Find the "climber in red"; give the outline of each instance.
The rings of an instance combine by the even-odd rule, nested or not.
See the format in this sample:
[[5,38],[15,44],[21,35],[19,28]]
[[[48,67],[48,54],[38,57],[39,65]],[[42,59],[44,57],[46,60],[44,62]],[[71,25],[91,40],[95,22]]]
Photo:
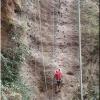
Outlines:
[[60,93],[60,91],[62,79],[62,73],[60,69],[59,69],[57,70],[56,71],[54,77],[56,81],[56,90],[55,90],[56,92],[58,87],[59,91]]

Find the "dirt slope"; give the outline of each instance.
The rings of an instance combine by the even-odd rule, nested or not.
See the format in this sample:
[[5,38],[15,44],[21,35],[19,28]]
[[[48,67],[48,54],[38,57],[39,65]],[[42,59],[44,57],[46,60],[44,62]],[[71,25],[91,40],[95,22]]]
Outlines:
[[[78,22],[78,16],[77,1],[73,0],[40,0],[40,2],[37,0],[4,0],[2,2],[4,9],[2,9],[2,21],[5,25],[2,26],[2,41],[5,41],[1,44],[3,50],[9,47],[14,48],[15,46],[11,40],[10,40],[8,34],[8,30],[12,27],[7,27],[11,25],[7,24],[8,23],[9,23],[8,19],[10,20],[11,24],[12,25],[16,27],[23,27],[24,31],[25,32],[21,32],[21,36],[20,37],[25,45],[26,45],[29,51],[29,52],[21,65],[20,70],[20,74],[21,78],[27,87],[31,88],[32,91],[31,91],[29,100],[73,100],[73,98],[77,90],[79,89],[80,85],[79,80],[80,76],[79,71],[79,42],[78,44],[79,35],[77,30]],[[63,80],[64,84],[62,88],[60,93],[56,94],[55,95],[53,78],[54,72],[57,68],[61,69],[63,73]],[[18,34],[19,30],[15,29],[16,34]],[[80,98],[80,94],[79,92],[79,96]]]
[[[75,17],[77,17],[78,16],[74,13],[76,8],[75,9],[76,3],[74,0],[63,0],[57,1],[41,0],[40,3],[40,13],[41,18],[40,20],[39,17],[39,8],[38,1],[30,1],[26,2],[22,0],[22,9],[23,13],[22,13],[20,18],[21,22],[24,22],[27,28],[26,34],[27,33],[25,41],[31,50],[31,55],[27,62],[26,61],[22,68],[20,72],[23,77],[23,79],[27,84],[33,88],[33,91],[37,91],[35,95],[37,99],[38,100],[42,99],[43,100],[72,100],[73,94],[74,92],[77,88],[79,84],[78,78],[79,78],[77,74],[79,73],[79,68],[78,49],[78,32],[74,31],[78,29],[76,29]],[[54,89],[49,89],[52,88],[52,79],[54,72],[56,68],[61,68],[64,74],[64,85],[61,93],[57,95],[54,93]],[[44,76],[42,78],[40,74],[44,75],[44,67],[45,67],[46,72],[47,89],[49,90],[45,90]],[[40,25],[40,21],[41,19],[41,27]],[[54,14],[53,16],[54,12],[55,10],[55,16]],[[41,38],[42,40],[42,45],[41,42]],[[41,29],[38,28],[42,27],[41,28]]]

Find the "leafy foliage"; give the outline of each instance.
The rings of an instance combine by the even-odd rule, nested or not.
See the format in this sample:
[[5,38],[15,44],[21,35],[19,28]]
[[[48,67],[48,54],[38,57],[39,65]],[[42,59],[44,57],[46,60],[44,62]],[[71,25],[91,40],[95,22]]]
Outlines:
[[[23,84],[21,80],[20,80],[16,81],[16,82],[11,84],[11,88],[7,87],[4,87],[2,84],[1,88],[2,92],[2,96],[3,100],[8,100],[8,97],[6,93],[10,93],[10,95],[13,95],[15,93],[20,94],[22,98],[22,100],[29,100],[30,92],[31,94],[31,89],[27,88],[28,87],[24,84]],[[15,98],[14,96],[13,99]]]
[[[83,88],[84,94],[84,100],[99,100],[99,96],[98,95],[99,93],[98,88],[95,89],[94,87],[97,87],[100,85],[98,84],[99,76],[99,70],[98,72],[99,64],[99,54],[98,56],[99,52],[99,4],[98,6],[99,1],[97,0],[81,0],[81,24],[82,40],[82,56],[83,60],[82,58],[83,64],[83,82],[84,90]],[[80,89],[81,88],[77,89],[73,98],[73,100],[80,100],[79,96],[80,94]]]
[[82,50],[83,64],[84,68],[83,69],[83,82],[88,85],[87,88],[84,88],[84,97],[86,97],[86,99],[90,100],[94,99],[98,100],[98,98],[97,94],[98,94],[94,88],[96,86],[98,86],[98,82],[97,82],[99,77],[95,74],[98,73],[100,73],[95,69],[98,69],[99,63],[99,55],[98,57],[99,51],[99,6],[97,4],[98,0],[93,1],[91,0],[81,0],[81,16],[82,32]]
[[[10,88],[14,91],[19,92],[22,96],[23,100],[30,100],[28,99],[29,97],[29,92],[30,94],[29,90],[30,91],[27,87],[27,86],[23,84],[22,80],[20,79],[19,72],[21,64],[25,59],[25,55],[27,54],[27,48],[24,44],[20,44],[20,46],[13,49],[10,48],[6,50],[1,52],[1,70],[2,68],[1,73],[1,78],[2,82],[1,80],[3,86]],[[4,92],[2,90],[2,97],[5,98],[4,100],[6,100],[7,97],[6,96]]]
[[23,60],[24,60],[24,57],[23,52],[25,55],[25,49],[27,49],[23,46],[19,46],[21,47],[17,47],[13,49],[10,48],[5,51],[2,51],[1,54],[1,69],[2,67],[1,74],[2,72],[1,77],[2,81],[4,85],[9,84],[12,82],[16,81],[19,76],[19,75],[18,71],[19,72],[20,65]]
[[99,37],[98,39],[99,35],[99,15],[98,6],[90,0],[87,0],[87,2],[84,0],[82,1],[81,2],[81,15],[82,31],[82,50],[83,58],[87,61],[84,63],[88,63],[86,62],[90,63],[89,62],[92,58],[92,61],[96,62],[98,58],[99,48]]
[[24,34],[24,30],[22,26],[13,24],[14,23],[8,22],[7,22],[9,27],[10,24],[10,28],[7,29],[9,29],[8,34],[8,36],[11,43],[12,41],[12,47],[11,47],[1,50],[1,81],[2,89],[1,87],[2,93],[2,98],[5,100],[9,99],[8,98],[6,95],[5,91],[4,91],[7,87],[8,89],[8,91],[12,91],[18,93],[22,95],[22,99],[25,100],[29,100],[29,96],[30,92],[28,91],[30,91],[24,83],[23,85],[23,81],[22,81],[20,76],[19,73],[19,72],[21,65],[25,59],[26,55],[29,54],[29,50],[25,44],[23,44],[23,42],[21,38],[22,34],[23,32]]

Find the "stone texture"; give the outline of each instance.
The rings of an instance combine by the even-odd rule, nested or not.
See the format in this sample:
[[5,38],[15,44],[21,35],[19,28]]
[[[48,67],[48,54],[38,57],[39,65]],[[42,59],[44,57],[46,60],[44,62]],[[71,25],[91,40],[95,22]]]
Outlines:
[[[20,74],[24,83],[31,87],[32,91],[30,98],[30,100],[72,100],[73,96],[73,94],[80,84],[79,81],[79,46],[78,42],[77,21],[77,11],[76,7],[77,3],[75,0],[60,0],[60,4],[58,0],[40,0],[40,3],[38,2],[39,0],[2,0],[2,16],[1,20],[2,24],[2,36],[1,40],[4,41],[0,44],[2,45],[2,49],[9,48],[7,47],[12,46],[12,42],[9,40],[8,33],[11,29],[10,25],[16,26],[20,26],[24,28],[24,33],[23,31],[21,39],[22,37],[23,42],[30,50],[30,55],[26,57],[25,61],[24,62],[21,67]],[[64,86],[63,86],[61,91],[59,94],[55,94],[54,91],[52,87],[52,79],[54,72],[56,68],[61,68],[64,74],[63,81],[64,79]],[[19,96],[15,95],[14,97],[11,95],[9,100],[22,100]],[[47,91],[45,90],[44,75],[44,68],[45,68],[45,70],[47,85],[48,90]],[[17,31],[16,29],[15,32]]]

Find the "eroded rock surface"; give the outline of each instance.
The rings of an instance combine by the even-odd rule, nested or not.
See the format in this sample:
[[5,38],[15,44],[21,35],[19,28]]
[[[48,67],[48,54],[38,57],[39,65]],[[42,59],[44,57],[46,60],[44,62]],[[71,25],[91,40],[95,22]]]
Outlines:
[[[77,9],[77,1],[73,0],[2,0],[2,4],[4,8],[2,10],[2,23],[6,25],[5,27],[3,24],[2,31],[2,41],[5,40],[7,41],[2,42],[2,49],[8,48],[8,46],[13,47],[15,46],[11,44],[13,44],[9,39],[7,33],[12,26],[20,26],[24,28],[24,32],[21,35],[23,42],[30,50],[30,54],[26,57],[24,62],[21,67],[20,74],[24,83],[31,88],[33,92],[30,95],[30,99],[28,100],[72,100],[73,96],[75,92],[79,87],[80,85],[79,80],[80,76],[79,71],[79,48],[78,37],[79,35],[77,29],[78,22],[77,16],[78,18]],[[53,82],[53,75],[56,68],[60,68],[63,72],[64,76],[63,77],[64,84],[60,93],[59,94],[55,94]],[[45,77],[46,78],[46,85],[45,83]],[[47,84],[47,89],[46,91],[46,86]],[[18,31],[17,28],[16,31]],[[46,77],[44,75],[45,73]]]

